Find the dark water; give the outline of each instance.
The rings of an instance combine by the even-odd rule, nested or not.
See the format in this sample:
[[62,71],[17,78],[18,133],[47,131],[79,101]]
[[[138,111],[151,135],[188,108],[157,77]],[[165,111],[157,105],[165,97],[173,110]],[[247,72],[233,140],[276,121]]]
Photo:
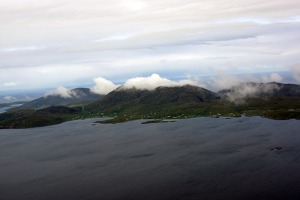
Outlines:
[[141,125],[142,120],[118,124],[93,124],[93,119],[69,122],[59,125],[40,128],[17,130],[0,130],[0,200],[70,200],[151,199],[158,200],[163,199],[178,200],[195,199],[208,200],[239,199],[243,200],[276,199],[300,199],[300,122],[295,120],[277,121],[254,117],[250,118],[219,119],[203,118],[180,120],[174,123],[152,124]]

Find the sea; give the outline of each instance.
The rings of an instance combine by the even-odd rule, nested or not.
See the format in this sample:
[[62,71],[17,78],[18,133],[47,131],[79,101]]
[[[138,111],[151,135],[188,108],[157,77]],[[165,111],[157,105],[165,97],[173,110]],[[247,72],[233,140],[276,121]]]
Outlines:
[[174,122],[141,124],[144,120],[139,120],[115,124],[102,124],[94,122],[104,119],[89,119],[72,121],[57,125],[37,128],[23,129],[0,129],[0,200],[7,200],[137,200],[222,200],[226,199],[235,200],[295,200],[300,198],[300,125],[299,120],[274,120],[258,117],[220,118],[202,118],[181,119]]

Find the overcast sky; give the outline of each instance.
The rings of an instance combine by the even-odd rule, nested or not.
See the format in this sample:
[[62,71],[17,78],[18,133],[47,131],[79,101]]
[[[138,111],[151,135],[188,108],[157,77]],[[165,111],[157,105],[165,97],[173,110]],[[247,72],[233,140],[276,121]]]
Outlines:
[[54,88],[60,86],[80,86],[92,84],[94,79],[98,77],[103,77],[119,84],[130,78],[138,76],[148,76],[155,73],[172,80],[190,77],[198,77],[215,74],[220,72],[233,73],[244,73],[289,71],[291,69],[299,73],[294,77],[299,78],[300,32],[300,0],[198,0],[65,0],[0,0],[0,91],[45,88]]

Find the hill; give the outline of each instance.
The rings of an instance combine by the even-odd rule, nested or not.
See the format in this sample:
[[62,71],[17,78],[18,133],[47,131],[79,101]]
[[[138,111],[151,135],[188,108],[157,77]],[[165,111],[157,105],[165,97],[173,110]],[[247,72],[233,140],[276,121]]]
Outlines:
[[25,128],[45,126],[57,124],[73,119],[75,119],[81,111],[81,108],[77,107],[78,108],[71,108],[64,106],[51,106],[49,107],[37,110],[31,109],[27,109],[10,111],[0,114],[0,128]]
[[206,89],[194,86],[187,85],[180,87],[159,87],[154,90],[139,90],[134,88],[130,89],[126,89],[121,87],[110,93],[101,99],[87,106],[86,109],[92,112],[98,111],[110,116],[130,116],[131,119],[142,118],[157,118],[166,117],[170,115],[186,114],[192,113],[188,109],[189,107],[197,105],[198,107],[205,108],[213,102],[217,103],[218,99],[217,94]]
[[99,100],[102,96],[103,95],[96,94],[91,92],[89,88],[75,88],[70,91],[71,95],[68,97],[63,97],[59,95],[54,94],[45,96],[31,101],[23,104],[23,105],[16,108],[14,109],[40,109],[45,108],[51,106],[65,106],[72,105],[85,104],[93,102]]
[[153,90],[139,90],[135,88],[129,88],[120,87],[98,100],[85,106],[85,110],[80,106],[71,108],[64,106],[60,106],[50,107],[38,110],[27,109],[7,112],[0,115],[0,128],[19,128],[41,126],[54,124],[69,120],[85,118],[109,116],[114,118],[105,122],[110,123],[115,123],[138,119],[167,119],[186,118],[202,116],[221,117],[219,116],[234,117],[238,117],[243,115],[250,116],[260,116],[275,119],[300,119],[300,86],[298,85],[275,83],[245,83],[227,90],[223,90],[217,93],[199,87],[188,85],[177,87],[159,87]]

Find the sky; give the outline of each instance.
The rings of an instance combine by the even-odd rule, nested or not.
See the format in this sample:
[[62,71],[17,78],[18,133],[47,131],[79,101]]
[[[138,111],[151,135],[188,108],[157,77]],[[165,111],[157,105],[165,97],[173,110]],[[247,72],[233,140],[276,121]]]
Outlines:
[[227,81],[226,77],[236,74],[252,74],[262,72],[270,74],[258,80],[281,80],[279,72],[289,72],[295,81],[300,82],[300,65],[299,61],[300,49],[300,0],[209,0],[204,1],[196,0],[70,0],[0,0],[0,92],[41,89],[46,88],[91,86],[102,80],[110,81],[110,86],[118,85],[129,81],[135,77],[157,77],[166,78],[170,81],[189,79],[198,80],[202,77],[210,76],[222,73],[229,74],[221,78],[218,84],[222,84]]

